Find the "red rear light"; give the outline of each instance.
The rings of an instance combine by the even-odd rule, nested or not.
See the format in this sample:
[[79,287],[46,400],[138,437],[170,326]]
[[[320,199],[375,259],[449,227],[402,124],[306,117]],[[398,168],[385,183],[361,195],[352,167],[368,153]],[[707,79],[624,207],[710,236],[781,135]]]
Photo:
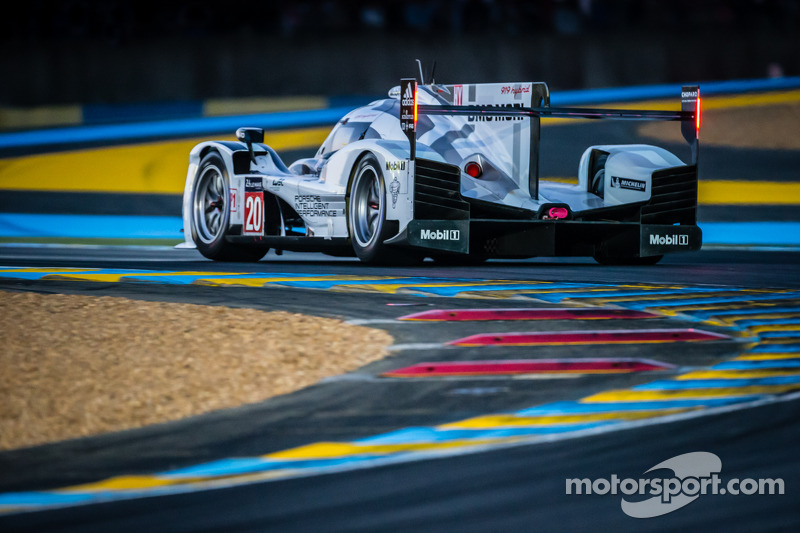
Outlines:
[[416,125],[418,118],[417,104],[418,100],[418,94],[416,90],[415,89],[413,107],[414,120],[414,124]]
[[701,101],[698,89],[698,94],[696,102],[696,112],[695,110],[696,118],[696,130],[699,132],[701,125]]
[[466,164],[464,169],[465,173],[474,178],[479,178],[482,173],[482,168],[477,162],[471,161]]

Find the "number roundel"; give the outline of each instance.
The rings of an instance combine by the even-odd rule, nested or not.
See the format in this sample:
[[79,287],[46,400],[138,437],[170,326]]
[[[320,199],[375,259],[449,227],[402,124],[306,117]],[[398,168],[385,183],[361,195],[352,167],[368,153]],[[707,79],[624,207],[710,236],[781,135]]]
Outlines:
[[245,193],[245,224],[243,233],[248,234],[252,234],[263,235],[264,231],[264,192],[248,192]]

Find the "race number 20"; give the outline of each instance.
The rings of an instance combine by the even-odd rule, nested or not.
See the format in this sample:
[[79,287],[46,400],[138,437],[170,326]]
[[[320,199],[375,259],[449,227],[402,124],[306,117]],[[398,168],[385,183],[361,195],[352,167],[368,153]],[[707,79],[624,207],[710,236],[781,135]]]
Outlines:
[[244,215],[245,221],[243,230],[243,234],[250,235],[264,235],[264,199],[263,184],[261,180],[246,178],[245,182]]

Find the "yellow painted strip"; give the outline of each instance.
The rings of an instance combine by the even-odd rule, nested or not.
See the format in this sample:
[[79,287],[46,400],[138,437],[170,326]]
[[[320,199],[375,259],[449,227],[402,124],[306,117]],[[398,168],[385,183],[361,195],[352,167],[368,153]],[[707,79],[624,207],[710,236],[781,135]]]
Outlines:
[[219,99],[211,99],[203,102],[203,116],[238,115],[264,113],[286,111],[319,109],[328,107],[328,98],[320,96],[289,96],[291,97],[249,98]]
[[77,105],[66,105],[62,106],[44,106],[29,108],[22,108],[0,107],[0,129],[30,129],[51,126],[59,126],[78,125],[82,123],[83,119],[82,107]]
[[[759,347],[770,347],[772,346],[779,347],[785,344],[798,344],[800,341],[797,337],[792,337],[789,336],[785,337],[770,337],[765,339],[761,339],[759,343]],[[796,324],[795,327],[790,330],[783,330],[789,332],[794,332],[792,333],[799,331]]]
[[796,331],[800,330],[800,325],[796,324],[766,324],[764,325],[758,325],[747,327],[747,331],[752,333],[756,333],[774,331]]
[[[765,308],[794,305],[800,302],[797,298],[788,298],[783,300],[770,300],[746,302],[721,302],[718,304],[706,304],[682,306],[678,307],[657,308],[661,313],[672,315],[687,311],[714,311],[737,310],[759,308]],[[785,291],[769,291],[778,294]]]
[[[261,287],[267,284],[274,284],[279,285],[283,282],[322,281],[342,281],[342,283],[346,283],[350,281],[367,280],[373,280],[377,278],[373,277],[343,276],[296,277],[275,277],[253,278],[216,279],[215,277],[204,278],[193,281],[193,284],[203,285],[220,286],[224,285]],[[382,279],[394,279],[392,278],[379,278]]]
[[800,360],[800,353],[761,353],[757,354],[750,354],[738,356],[733,360],[787,360],[796,359]]
[[694,408],[676,408],[672,409],[641,411],[625,411],[579,414],[533,416],[493,415],[477,417],[457,422],[437,426],[438,429],[486,429],[498,427],[518,427],[541,426],[612,420],[634,420],[668,415],[692,410]]
[[367,454],[383,455],[407,452],[444,450],[461,447],[512,442],[520,439],[515,437],[502,437],[504,438],[471,440],[467,439],[442,442],[410,443],[375,445],[360,445],[352,443],[332,442],[321,442],[261,456],[270,459],[291,460],[310,459],[322,459]]
[[752,290],[748,291],[728,291],[716,293],[704,292],[692,292],[690,287],[680,287],[687,290],[685,293],[663,294],[629,296],[605,297],[600,296],[596,297],[571,298],[568,300],[581,300],[590,301],[594,303],[610,303],[630,301],[651,301],[696,299],[702,297],[712,298],[716,297],[743,296],[754,295],[758,293],[769,293],[774,291],[763,290],[763,291]]
[[153,488],[184,483],[188,483],[197,481],[203,478],[165,478],[152,475],[144,475],[142,476],[119,476],[96,482],[85,484],[72,486],[56,491],[65,493],[80,492],[90,492],[132,490]]
[[109,273],[94,274],[90,273],[84,274],[75,273],[77,274],[50,274],[42,277],[41,279],[50,280],[74,280],[83,281],[106,282],[119,282],[120,278],[132,275],[128,273],[107,274]]
[[342,292],[379,292],[393,294],[402,289],[408,291],[412,291],[416,288],[458,287],[469,287],[499,285],[527,284],[536,283],[547,283],[545,282],[536,282],[513,280],[492,280],[473,282],[440,282],[422,283],[410,279],[408,283],[388,284],[378,284],[372,285],[370,284],[346,286],[348,285],[337,286],[336,290]]
[[797,376],[800,372],[800,368],[795,370],[785,369],[775,370],[771,369],[751,370],[700,370],[681,375],[675,378],[677,380],[694,380],[717,379],[746,379],[790,376]]
[[766,309],[764,313],[752,314],[731,315],[719,316],[712,316],[703,321],[714,323],[718,325],[735,326],[738,321],[746,320],[769,319],[795,319],[800,318],[800,313],[770,313]]
[[800,204],[800,183],[794,182],[735,181],[722,180],[718,181],[710,181],[700,180],[698,184],[698,203],[705,205],[789,205]]
[[800,384],[792,385],[775,385],[731,387],[683,390],[665,390],[661,391],[645,390],[618,390],[599,393],[580,400],[581,403],[633,402],[646,401],[654,401],[678,399],[704,398],[737,396],[759,394],[776,394],[800,389]]
[[[46,190],[50,191],[173,194],[183,194],[186,177],[189,151],[198,143],[206,139],[194,139],[140,144],[0,159],[0,189],[15,190]],[[265,142],[277,151],[318,146],[328,134],[330,127],[270,132],[265,135]],[[217,136],[223,140],[233,140],[232,136]]]

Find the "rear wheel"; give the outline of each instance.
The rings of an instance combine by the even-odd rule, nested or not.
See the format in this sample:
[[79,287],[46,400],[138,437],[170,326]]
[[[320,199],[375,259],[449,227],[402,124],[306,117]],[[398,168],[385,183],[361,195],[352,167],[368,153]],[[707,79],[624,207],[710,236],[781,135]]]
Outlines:
[[348,209],[348,226],[351,240],[354,251],[361,261],[375,264],[406,263],[418,261],[416,256],[385,245],[384,241],[393,236],[397,228],[393,229],[386,219],[386,194],[384,180],[377,160],[373,154],[366,154],[356,165],[350,185],[347,205]]
[[243,247],[227,242],[225,238],[230,218],[230,191],[228,174],[222,157],[217,152],[211,152],[201,160],[194,186],[192,200],[191,232],[199,253],[210,259],[220,261],[258,261],[267,253],[267,249]]

